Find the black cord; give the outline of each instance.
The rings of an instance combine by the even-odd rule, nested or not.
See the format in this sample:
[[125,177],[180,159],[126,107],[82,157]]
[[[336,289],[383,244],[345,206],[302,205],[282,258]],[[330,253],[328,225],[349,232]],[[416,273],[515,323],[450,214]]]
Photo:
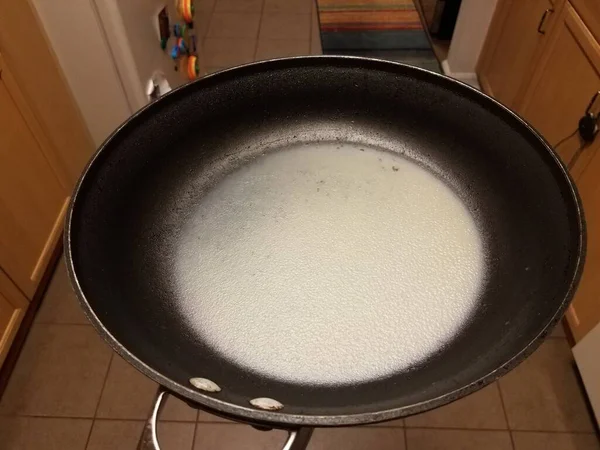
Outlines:
[[576,129],[570,134],[562,139],[556,144],[553,146],[555,150],[557,150],[559,146],[578,133],[579,129]]
[[570,162],[566,167],[570,170],[574,167],[578,160],[581,154],[583,149],[585,148],[588,143],[584,141],[579,147],[573,155],[573,156]]
[[[583,141],[574,153],[572,158],[570,162],[566,167],[570,170],[575,165],[582,151],[586,146],[588,142]],[[579,132],[579,128],[578,128],[567,136],[562,139],[553,147],[556,152],[558,152],[558,147],[571,138]]]

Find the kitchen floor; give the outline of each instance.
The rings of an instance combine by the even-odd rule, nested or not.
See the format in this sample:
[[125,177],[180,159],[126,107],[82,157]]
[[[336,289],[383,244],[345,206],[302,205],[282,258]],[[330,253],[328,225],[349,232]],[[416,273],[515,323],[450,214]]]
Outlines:
[[[158,386],[140,374],[112,351],[96,333],[85,317],[70,286],[62,259],[59,263],[0,404],[0,450],[135,450]],[[340,429],[317,430],[308,450],[584,450],[600,450],[600,444],[577,379],[570,350],[560,326],[533,355],[501,380],[464,399],[424,414],[379,425]],[[159,439],[163,450],[279,450],[286,438],[282,431],[263,432],[194,410],[177,399],[169,398],[159,424]]]
[[[129,366],[100,339],[83,314],[69,285],[64,265],[61,259],[0,404],[0,450],[44,449],[49,450],[135,450],[145,420],[149,414],[157,386]],[[428,413],[376,426],[316,431],[309,449],[454,450],[600,450],[599,440],[577,379],[569,346],[561,329],[557,329],[535,354],[501,380],[466,398]],[[208,72],[256,60],[274,57],[321,53],[317,14],[312,0],[196,0],[196,22],[204,43],[204,63]],[[262,432],[190,408],[181,401],[170,398],[161,418],[158,435],[164,450],[280,449],[286,436],[280,431]]]
[[315,0],[195,0],[196,10],[195,22],[203,39],[205,73],[209,73],[225,68],[257,60],[310,54],[317,55],[322,53],[316,4]]

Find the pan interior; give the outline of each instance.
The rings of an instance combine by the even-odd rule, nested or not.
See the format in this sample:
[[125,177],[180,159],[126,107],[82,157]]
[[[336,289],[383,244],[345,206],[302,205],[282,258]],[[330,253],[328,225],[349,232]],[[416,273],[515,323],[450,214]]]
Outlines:
[[484,272],[483,244],[471,214],[451,188],[424,168],[397,154],[360,145],[324,142],[301,144],[269,152],[227,175],[209,191],[188,218],[177,246],[173,276],[178,292],[178,306],[189,327],[218,352],[248,370],[283,381],[319,385],[351,384],[389,376],[417,364],[444,346],[462,327],[476,307]]
[[[350,425],[414,414],[457,398],[497,378],[532,351],[565,310],[580,272],[584,235],[580,210],[572,184],[546,144],[510,112],[478,93],[451,80],[408,67],[377,61],[324,57],[265,62],[215,74],[168,94],[127,122],[97,154],[77,189],[67,225],[66,250],[69,268],[86,312],[106,339],[132,364],[182,397],[230,417],[273,425]],[[255,410],[248,401],[260,397],[274,398],[285,406],[278,412]],[[194,377],[209,378],[222,388],[210,395],[194,389],[188,380]]]

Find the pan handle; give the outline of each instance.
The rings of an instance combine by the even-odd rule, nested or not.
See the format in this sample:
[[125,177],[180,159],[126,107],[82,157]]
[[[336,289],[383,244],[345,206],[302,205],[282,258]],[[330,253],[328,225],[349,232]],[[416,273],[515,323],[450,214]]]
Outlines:
[[[157,433],[157,423],[159,414],[166,401],[169,394],[164,388],[159,387],[154,403],[151,414],[144,427],[138,446],[137,450],[160,450]],[[289,436],[282,450],[306,450],[314,428],[298,428],[300,429],[288,430]]]

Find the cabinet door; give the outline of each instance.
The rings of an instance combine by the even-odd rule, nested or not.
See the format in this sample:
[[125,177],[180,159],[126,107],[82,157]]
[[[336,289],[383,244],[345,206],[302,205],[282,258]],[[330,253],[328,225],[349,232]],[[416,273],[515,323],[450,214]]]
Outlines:
[[518,112],[536,128],[553,146],[571,135],[569,139],[561,143],[557,150],[564,162],[570,164],[574,155],[582,144],[577,133],[578,124],[595,92],[600,90],[600,46],[572,7],[568,4],[558,13],[556,25],[544,50]]
[[574,168],[578,175],[575,179],[583,205],[587,229],[587,252],[583,275],[571,306],[566,315],[571,331],[576,342],[580,340],[600,322],[600,268],[600,139],[596,139],[594,143],[583,151]]
[[[509,107],[514,108],[517,95],[520,89],[529,78],[534,66],[535,59],[539,54],[541,47],[549,35],[555,20],[552,3],[548,0],[499,0],[478,65],[477,71],[480,82],[484,91]],[[537,31],[543,16],[545,21],[541,24],[541,32]]]
[[0,268],[0,368],[4,360],[29,304],[27,300]]
[[68,198],[67,190],[62,186],[42,150],[41,145],[23,115],[24,102],[19,101],[19,92],[7,67],[3,66],[0,56],[0,123],[2,127],[0,134],[0,267],[30,299],[33,295],[62,233],[62,225]]

